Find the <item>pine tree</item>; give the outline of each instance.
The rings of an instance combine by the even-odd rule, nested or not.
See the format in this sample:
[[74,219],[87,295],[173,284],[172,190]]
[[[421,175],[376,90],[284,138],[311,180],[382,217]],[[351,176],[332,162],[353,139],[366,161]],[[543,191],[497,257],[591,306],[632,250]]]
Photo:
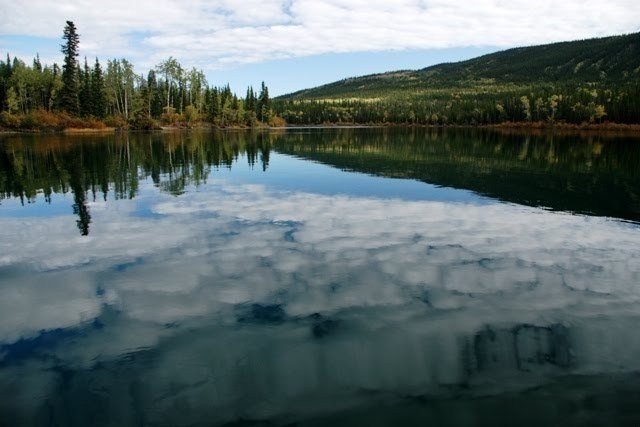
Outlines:
[[265,117],[268,121],[270,113],[270,100],[268,90],[268,88],[263,81],[261,85],[261,90],[257,102],[257,107],[256,112],[261,122],[265,122]]
[[34,58],[33,65],[33,69],[39,72],[43,71],[42,70],[42,65],[39,56],[38,52],[36,55],[36,58]]
[[95,64],[92,72],[91,85],[91,95],[92,101],[91,105],[92,109],[92,115],[98,118],[104,118],[106,110],[106,100],[104,78],[102,70],[98,59],[96,58]]
[[4,66],[2,87],[1,94],[2,98],[0,100],[0,110],[9,109],[8,100],[10,85],[10,81],[12,74],[12,66],[11,59],[9,53],[7,53],[6,65]]
[[6,104],[6,100],[7,92],[9,87],[10,67],[10,62],[7,54],[7,60],[6,64],[0,60],[0,111],[4,111]]
[[79,98],[80,114],[83,116],[91,115],[93,111],[93,103],[91,79],[92,75],[91,71],[88,65],[87,60],[85,56],[84,66],[84,70],[80,70],[79,77],[80,85]]
[[64,57],[64,61],[62,73],[62,87],[60,91],[60,107],[64,110],[72,114],[77,114],[79,110],[79,101],[78,97],[79,93],[77,72],[78,64],[77,58],[78,54],[79,36],[77,33],[75,25],[72,21],[67,21],[64,30],[63,38],[66,42],[61,46]]
[[247,92],[245,100],[245,108],[250,111],[255,111],[256,107],[256,99],[254,91],[252,87],[253,86],[249,86],[247,90]]
[[209,114],[211,122],[216,123],[219,119],[220,113],[221,113],[219,93],[218,89],[214,87],[211,91],[211,97],[209,107]]
[[151,117],[158,117],[162,114],[163,108],[163,95],[160,87],[158,84],[156,72],[154,70],[150,70],[147,77],[147,85],[149,89],[150,100],[150,104],[149,109]]
[[257,116],[256,113],[256,96],[252,86],[248,86],[247,93],[245,99],[245,115],[246,115],[245,119],[248,125],[253,126]]

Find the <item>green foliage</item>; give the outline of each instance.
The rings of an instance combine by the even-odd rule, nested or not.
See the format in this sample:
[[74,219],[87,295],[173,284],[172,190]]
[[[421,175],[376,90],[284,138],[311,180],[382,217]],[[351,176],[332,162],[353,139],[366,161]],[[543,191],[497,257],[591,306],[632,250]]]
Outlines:
[[88,65],[86,57],[85,56],[84,68],[78,70],[80,86],[79,95],[79,112],[81,116],[86,116],[91,115],[94,109],[93,105],[92,86],[92,73]]
[[[109,126],[120,128],[128,126],[137,129],[155,129],[159,120],[168,125],[192,125],[204,123],[220,126],[250,126],[259,125],[258,114],[267,122],[274,119],[267,86],[263,82],[259,100],[250,86],[247,92],[247,99],[243,100],[232,93],[229,85],[222,87],[209,86],[202,70],[195,69],[185,70],[177,60],[171,57],[157,65],[145,78],[135,73],[133,65],[125,58],[108,60],[104,73],[98,58],[92,68],[85,57],[84,67],[79,66],[77,61],[79,37],[74,24],[68,21],[64,31],[65,44],[61,47],[65,57],[62,73],[56,64],[51,67],[42,65],[39,56],[34,57],[33,66],[27,66],[20,59],[7,57],[6,62],[0,61],[0,112],[12,113],[5,117],[5,128],[46,129],[60,128],[57,120],[55,125],[47,124],[42,126],[34,122],[43,111],[59,110],[84,119],[76,123],[90,123],[92,118],[105,120]],[[13,115],[19,116],[15,121]]]
[[21,129],[21,120],[20,116],[13,114],[8,111],[4,111],[0,113],[0,127],[7,129]]
[[18,98],[14,87],[10,87],[7,92],[6,99],[6,107],[9,113],[18,113],[19,111],[19,107]]
[[77,59],[78,55],[79,36],[73,21],[67,21],[64,30],[63,38],[65,42],[62,46],[62,52],[64,55],[64,61],[62,75],[62,87],[60,93],[60,107],[71,114],[77,114],[79,111],[79,89],[77,67],[78,69],[78,63]]
[[456,124],[472,125],[498,123],[508,121],[529,121],[582,123],[606,120],[623,123],[640,123],[640,77],[636,70],[640,69],[640,33],[628,35],[507,50],[458,63],[438,65],[415,71],[403,71],[352,78],[277,98],[273,109],[291,124],[342,123],[393,123],[437,125]]
[[185,121],[188,123],[198,122],[200,118],[199,115],[198,111],[196,107],[192,105],[188,105],[185,109],[184,118],[185,116]]
[[128,125],[127,121],[121,116],[119,115],[108,115],[104,120],[104,124],[105,122],[106,126],[111,127],[118,129],[122,129],[127,127]]
[[144,111],[140,110],[129,120],[128,124],[130,129],[139,130],[154,130],[159,129],[159,125],[157,121],[148,116]]
[[269,91],[264,82],[262,82],[261,87],[260,93],[257,100],[256,107],[256,113],[260,121],[264,123],[268,122],[270,120],[271,112],[271,103],[269,95]]
[[91,77],[91,114],[95,117],[101,119],[105,117],[107,102],[105,92],[105,87],[104,78],[101,66],[98,59],[96,59]]

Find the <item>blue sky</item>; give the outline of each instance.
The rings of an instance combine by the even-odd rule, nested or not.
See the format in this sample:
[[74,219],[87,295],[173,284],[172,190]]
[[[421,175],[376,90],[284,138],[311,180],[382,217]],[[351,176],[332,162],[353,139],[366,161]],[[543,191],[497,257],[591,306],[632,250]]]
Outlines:
[[331,82],[349,77],[403,69],[417,69],[443,62],[452,62],[470,58],[498,50],[498,47],[469,47],[465,48],[433,49],[419,50],[323,54],[309,57],[293,58],[254,64],[241,65],[229,70],[218,70],[207,73],[209,81],[228,81],[234,90],[243,91],[248,83],[258,87],[262,78],[268,85],[272,94],[278,95]]
[[211,84],[230,83],[233,89],[242,94],[249,83],[257,87],[262,79],[269,85],[273,96],[353,76],[402,69],[416,69],[442,62],[456,61],[511,47],[635,32],[640,30],[640,7],[635,0],[567,0],[560,2],[549,0],[482,0],[466,1],[428,0],[209,0],[56,0],[31,0],[27,2],[0,0],[0,16],[12,16],[0,21],[0,50],[30,60],[38,51],[44,62],[60,61],[59,44],[65,20],[74,20],[81,36],[80,54],[103,59],[125,57],[135,64],[137,72],[144,73],[169,55],[175,57],[187,68],[196,67],[204,70]]

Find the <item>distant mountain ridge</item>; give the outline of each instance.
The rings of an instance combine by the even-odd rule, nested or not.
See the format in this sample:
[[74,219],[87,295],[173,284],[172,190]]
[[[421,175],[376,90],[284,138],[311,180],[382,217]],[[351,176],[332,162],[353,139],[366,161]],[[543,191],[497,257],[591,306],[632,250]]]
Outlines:
[[404,70],[351,78],[281,96],[280,100],[312,99],[379,98],[405,92],[411,92],[427,88],[437,88],[476,87],[480,84],[523,85],[542,83],[559,83],[564,84],[592,82],[602,84],[626,83],[640,80],[640,32],[633,34],[555,43],[535,46],[514,48],[455,63],[444,63],[417,70]]

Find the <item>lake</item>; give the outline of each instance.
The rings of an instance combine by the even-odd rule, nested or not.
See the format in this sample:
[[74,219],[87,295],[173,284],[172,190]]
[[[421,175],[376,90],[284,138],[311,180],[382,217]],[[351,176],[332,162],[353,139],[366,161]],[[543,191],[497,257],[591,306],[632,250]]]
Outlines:
[[640,222],[640,137],[392,128],[296,129],[265,131],[130,133],[102,135],[2,135],[0,144],[0,426],[175,425],[446,425],[640,425]]

